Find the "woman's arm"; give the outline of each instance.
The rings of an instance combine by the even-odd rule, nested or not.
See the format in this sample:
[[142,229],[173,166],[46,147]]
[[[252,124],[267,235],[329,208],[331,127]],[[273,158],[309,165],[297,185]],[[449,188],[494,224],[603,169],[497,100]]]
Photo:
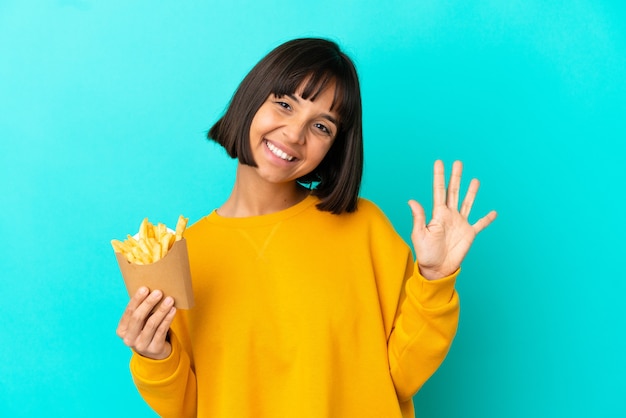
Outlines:
[[130,300],[118,325],[117,334],[133,351],[130,366],[132,376],[137,387],[144,400],[162,417],[195,417],[197,405],[196,394],[196,381],[189,356],[170,327],[174,322],[176,313],[171,296],[164,299],[160,290],[150,291],[142,287]]
[[462,162],[456,161],[453,165],[449,184],[446,190],[443,162],[437,160],[434,165],[433,192],[433,217],[427,225],[423,207],[411,199],[409,203],[413,213],[414,223],[411,237],[417,263],[406,267],[408,279],[398,306],[398,311],[388,343],[390,369],[399,398],[403,401],[411,398],[415,393],[436,370],[446,356],[457,330],[459,311],[459,300],[455,288],[455,282],[461,265],[477,234],[488,226],[496,217],[496,212],[492,211],[472,225],[468,220],[479,186],[478,180],[473,179],[459,210],[459,193],[462,170]]

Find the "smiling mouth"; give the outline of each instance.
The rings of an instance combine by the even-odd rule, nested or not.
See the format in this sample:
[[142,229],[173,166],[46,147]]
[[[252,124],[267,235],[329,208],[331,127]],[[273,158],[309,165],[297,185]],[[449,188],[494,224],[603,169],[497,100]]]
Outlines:
[[297,158],[286,153],[271,143],[269,141],[265,140],[265,144],[268,149],[276,156],[281,159],[289,162],[293,161]]

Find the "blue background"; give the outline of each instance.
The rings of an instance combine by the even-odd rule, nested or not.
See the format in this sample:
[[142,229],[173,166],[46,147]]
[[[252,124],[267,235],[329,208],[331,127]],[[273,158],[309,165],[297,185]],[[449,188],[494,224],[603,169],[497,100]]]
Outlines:
[[0,415],[14,417],[49,416],[154,416],[136,393],[128,372],[129,350],[117,339],[114,329],[128,299],[109,242],[136,230],[143,217],[173,225],[181,212],[195,221],[225,200],[232,184],[234,165],[219,148],[204,139],[205,132],[220,115],[242,77],[268,50],[295,36],[324,36],[338,41],[357,63],[363,86],[366,168],[362,194],[382,206],[402,236],[409,240],[411,217],[406,201],[413,197],[430,207],[432,161],[463,159],[467,175],[483,181],[473,218],[497,208],[500,218],[476,240],[458,283],[463,305],[459,332],[447,360],[415,398],[418,417],[626,417],[624,314],[624,158],[626,154],[626,12],[621,1],[321,1],[301,3],[268,0],[251,2],[166,1],[6,0],[0,1],[0,278]]

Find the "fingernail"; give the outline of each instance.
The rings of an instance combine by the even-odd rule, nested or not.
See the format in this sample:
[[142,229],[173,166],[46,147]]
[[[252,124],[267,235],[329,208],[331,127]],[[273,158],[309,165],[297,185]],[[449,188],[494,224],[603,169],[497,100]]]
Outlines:
[[169,306],[169,305],[173,304],[173,298],[172,298],[168,296],[168,297],[165,298],[164,302],[163,302],[165,306]]
[[147,288],[145,287],[140,287],[138,291],[140,295],[143,295],[147,293]]
[[160,291],[159,290],[155,290],[154,292],[153,290],[152,297],[156,299],[160,299],[161,297],[162,296]]

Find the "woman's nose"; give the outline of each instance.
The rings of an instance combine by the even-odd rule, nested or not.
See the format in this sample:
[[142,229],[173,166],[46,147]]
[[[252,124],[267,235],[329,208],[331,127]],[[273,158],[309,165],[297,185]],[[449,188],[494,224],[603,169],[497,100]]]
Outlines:
[[283,128],[283,134],[290,142],[297,143],[304,143],[306,140],[304,125],[300,122],[295,120],[292,120],[287,122]]

